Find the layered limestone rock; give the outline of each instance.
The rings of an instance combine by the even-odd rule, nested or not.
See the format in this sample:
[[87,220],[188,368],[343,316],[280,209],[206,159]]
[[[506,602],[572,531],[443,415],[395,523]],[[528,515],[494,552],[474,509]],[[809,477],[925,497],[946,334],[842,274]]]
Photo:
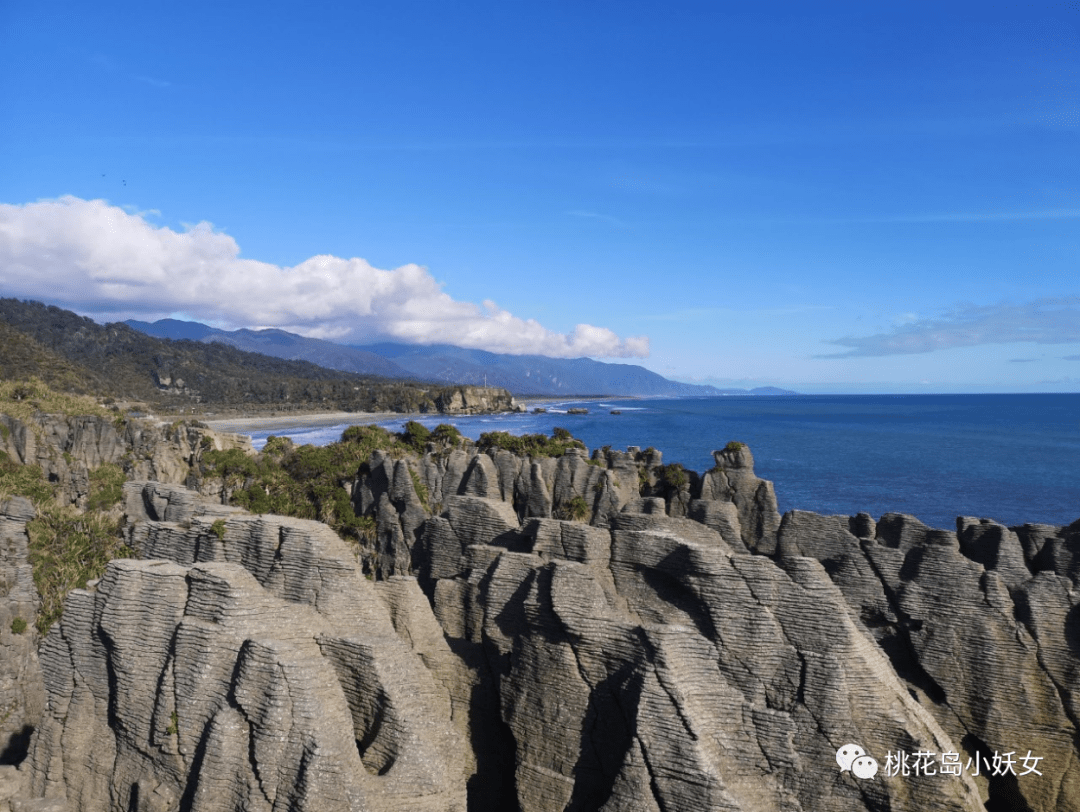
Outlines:
[[72,812],[98,810],[465,810],[467,751],[455,726],[449,692],[425,663],[448,659],[447,645],[411,617],[427,604],[414,581],[395,581],[387,594],[363,577],[350,549],[328,528],[320,523],[277,517],[258,517],[192,501],[179,489],[152,483],[128,483],[125,499],[138,528],[130,535],[148,559],[113,561],[94,591],[73,592],[61,621],[46,639],[41,655],[49,701],[24,767],[31,797],[63,800]]
[[498,448],[483,452],[473,445],[463,448],[430,450],[423,457],[398,459],[377,450],[351,488],[355,513],[379,518],[373,570],[380,577],[424,572],[431,564],[431,553],[421,544],[422,527],[461,495],[501,501],[520,523],[530,518],[573,518],[606,529],[621,511],[648,512],[658,511],[677,517],[688,516],[714,529],[740,550],[773,551],[779,520],[772,483],[755,476],[752,456],[746,447],[738,443],[738,448],[716,452],[717,467],[700,478],[691,472],[684,487],[672,491],[657,474],[662,465],[662,455],[653,449],[597,450],[590,459],[584,450],[570,447],[562,457],[527,458]]
[[148,419],[111,420],[97,416],[78,416],[38,414],[26,422],[0,413],[0,450],[19,463],[39,466],[48,479],[57,485],[60,499],[78,507],[85,507],[89,486],[89,472],[107,463],[121,466],[129,478],[175,483],[188,483],[194,465],[203,452],[210,449],[225,450],[233,447],[251,451],[250,437],[218,432],[183,422],[168,424]]
[[[609,529],[550,519],[534,519],[512,541],[505,532],[485,539],[475,524],[439,523],[428,540],[434,558],[460,557],[456,567],[433,568],[435,612],[455,649],[472,668],[470,683],[456,686],[460,703],[483,692],[497,691],[499,703],[477,707],[472,723],[490,735],[474,738],[479,783],[491,789],[509,771],[515,776],[492,801],[499,808],[530,810],[728,809],[732,810],[981,809],[976,787],[967,779],[930,784],[883,777],[868,785],[835,769],[835,751],[846,742],[870,742],[881,751],[913,746],[942,753],[958,746],[907,690],[818,562],[804,558],[789,560],[784,568],[763,557],[734,553],[721,535],[696,522],[653,514],[622,513]],[[493,515],[501,503],[487,500]]]
[[780,520],[772,483],[757,477],[753,470],[753,458],[748,446],[736,442],[713,454],[716,466],[704,475],[701,488],[701,498],[706,501],[734,504],[738,519],[742,540],[751,550],[768,554],[773,551],[772,543],[780,524]]
[[435,400],[436,409],[440,413],[453,415],[480,414],[522,410],[507,390],[495,387],[475,386],[459,386],[438,395]]
[[39,601],[28,556],[26,524],[35,517],[35,509],[26,498],[0,496],[0,765],[18,764],[24,757],[32,729],[40,717],[44,704],[44,689],[37,656],[38,635],[35,626]]
[[876,523],[864,514],[851,518],[793,512],[786,515],[779,532],[778,563],[810,556],[819,560],[917,699],[962,748],[965,760],[1012,752],[1017,761],[1031,753],[1042,776],[981,775],[978,780],[982,795],[1012,809],[1053,810],[1080,805],[1080,765],[1077,761],[1078,710],[1077,679],[1080,674],[1077,632],[1080,600],[1068,555],[1043,554],[1043,550],[1067,550],[1080,541],[1080,527],[1022,530],[1027,547],[1016,532],[994,522],[960,518],[957,532],[933,530],[909,516],[889,514]]
[[[673,477],[658,452],[633,449],[530,459],[500,450],[430,448],[422,458],[374,453],[350,488],[355,510],[376,519],[371,546],[355,550],[318,522],[246,514],[169,483],[129,483],[125,489],[128,543],[142,558],[112,563],[96,590],[77,592],[41,651],[48,703],[15,786],[24,782],[11,807],[49,804],[68,810],[396,809],[565,810],[919,811],[1079,809],[1078,728],[1080,526],[1006,528],[991,522],[961,518],[956,532],[934,530],[905,515],[829,517],[795,511],[779,519],[771,484],[755,476],[749,450],[731,443],[708,473]],[[886,769],[889,755],[950,754],[982,768],[930,775]],[[862,779],[836,765],[837,750],[854,742],[879,761],[878,775]],[[1037,756],[1038,775],[993,774],[991,755]]]

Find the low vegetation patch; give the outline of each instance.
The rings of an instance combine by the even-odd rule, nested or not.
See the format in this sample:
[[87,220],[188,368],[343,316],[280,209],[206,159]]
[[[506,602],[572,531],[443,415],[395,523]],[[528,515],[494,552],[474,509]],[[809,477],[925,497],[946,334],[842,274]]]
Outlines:
[[413,486],[419,500],[425,509],[429,509],[429,492],[426,486],[421,480],[419,474],[410,467],[408,470]]
[[678,490],[686,486],[689,482],[689,477],[683,465],[679,463],[673,463],[665,465],[659,466],[656,470],[660,480],[669,488],[674,490]]
[[29,550],[35,583],[42,601],[36,626],[43,636],[62,613],[66,597],[71,590],[86,587],[88,581],[99,578],[104,574],[108,562],[115,558],[131,557],[132,553],[124,544],[119,532],[119,520],[93,511],[81,513],[69,507],[53,503],[37,505],[39,515],[27,525],[30,538]]
[[585,444],[572,436],[568,430],[556,426],[550,438],[543,434],[513,435],[504,431],[490,432],[479,435],[478,445],[482,451],[494,448],[508,450],[520,455],[526,455],[532,457],[561,457],[571,448],[586,449]]
[[123,469],[116,464],[106,463],[89,473],[90,488],[87,505],[87,509],[107,511],[120,503],[123,495],[123,485],[126,479]]
[[460,446],[464,440],[463,436],[455,426],[447,424],[441,424],[432,430],[430,439],[435,443],[453,448]]
[[47,482],[40,467],[35,465],[23,465],[13,460],[4,452],[0,450],[0,500],[13,496],[20,496],[28,498],[36,505],[50,502],[55,494],[55,488]]
[[403,443],[418,454],[423,454],[427,443],[431,435],[431,431],[417,421],[409,421],[404,424],[403,431],[400,436]]
[[560,511],[561,518],[574,521],[585,522],[590,518],[591,513],[591,509],[585,498],[579,495],[573,497],[562,505]]
[[67,394],[55,391],[35,376],[25,380],[0,380],[0,411],[24,422],[38,412],[53,414],[76,415],[94,415],[113,419],[117,413],[100,405],[95,398],[83,395]]
[[10,496],[20,496],[30,499],[38,514],[27,526],[29,537],[29,560],[32,566],[34,581],[42,601],[35,626],[43,636],[62,613],[66,597],[72,589],[85,588],[87,582],[102,576],[109,560],[128,556],[132,553],[124,544],[119,532],[119,520],[101,511],[115,504],[122,492],[123,473],[117,466],[103,466],[91,473],[90,509],[84,512],[56,503],[54,486],[48,482],[39,466],[19,464],[0,451],[0,499]]
[[[295,446],[288,438],[269,437],[261,455],[249,456],[239,449],[205,452],[201,461],[204,476],[222,479],[232,503],[255,513],[271,513],[321,521],[329,525],[344,538],[357,544],[374,540],[376,527],[372,517],[357,516],[352,505],[350,486],[358,477],[374,451],[379,450],[401,456],[411,451],[421,453],[429,440],[460,436],[453,427],[441,426],[431,431],[411,420],[402,433],[396,434],[374,424],[346,428],[338,442],[323,446]],[[427,491],[417,476],[413,481],[420,501],[427,503]]]

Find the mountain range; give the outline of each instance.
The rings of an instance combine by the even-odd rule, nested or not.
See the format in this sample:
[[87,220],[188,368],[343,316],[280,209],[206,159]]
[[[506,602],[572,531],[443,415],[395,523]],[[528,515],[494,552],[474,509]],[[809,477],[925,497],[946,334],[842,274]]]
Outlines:
[[198,322],[164,319],[154,322],[127,320],[127,326],[156,337],[228,344],[239,349],[292,360],[306,360],[324,367],[355,373],[446,383],[498,386],[520,395],[545,396],[602,395],[669,397],[735,395],[794,395],[792,391],[773,387],[729,389],[673,381],[638,365],[599,362],[588,358],[565,359],[536,355],[509,355],[443,344],[417,345],[387,342],[361,346],[351,346],[302,336],[278,329],[224,331]]
[[41,303],[0,297],[0,381],[39,381],[59,391],[112,398],[116,401],[141,403],[162,414],[219,412],[223,410],[258,411],[311,411],[468,413],[511,410],[515,406],[507,390],[406,380],[400,375],[389,376],[342,371],[300,359],[289,359],[240,349],[223,342],[157,338],[118,322],[101,325],[74,312]]

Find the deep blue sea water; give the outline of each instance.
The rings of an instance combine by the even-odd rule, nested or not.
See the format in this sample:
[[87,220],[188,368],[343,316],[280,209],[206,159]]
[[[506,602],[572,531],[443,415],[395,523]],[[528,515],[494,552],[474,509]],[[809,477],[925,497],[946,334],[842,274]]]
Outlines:
[[[905,512],[937,528],[954,528],[957,515],[991,518],[1012,526],[1029,522],[1068,524],[1080,518],[1080,394],[1019,394],[1011,395],[949,395],[741,397],[544,402],[548,414],[491,415],[448,419],[440,416],[415,418],[429,427],[448,421],[473,440],[485,431],[504,430],[516,433],[550,432],[557,425],[568,429],[591,449],[607,445],[617,449],[654,446],[663,452],[665,462],[678,462],[701,472],[713,467],[711,452],[736,439],[750,445],[758,475],[774,482],[781,513],[795,508],[829,514]],[[324,444],[338,439],[344,427],[252,433],[257,448],[270,433],[289,436],[300,443]],[[590,415],[567,415],[565,409],[585,405]],[[398,431],[408,417],[381,425]]]

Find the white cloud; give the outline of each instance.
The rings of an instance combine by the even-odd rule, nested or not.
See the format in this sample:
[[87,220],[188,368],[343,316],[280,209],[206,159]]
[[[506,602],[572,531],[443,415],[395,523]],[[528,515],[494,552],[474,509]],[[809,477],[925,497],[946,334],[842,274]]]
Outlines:
[[845,337],[827,342],[849,348],[847,352],[816,357],[823,358],[840,358],[925,353],[947,348],[1012,343],[1065,344],[1080,343],[1080,296],[1042,299],[1018,305],[1002,304],[984,306],[966,305],[957,308],[938,318],[917,319],[896,326],[891,332],[862,337]]
[[237,241],[204,222],[180,232],[147,223],[143,213],[126,211],[103,201],[69,197],[21,205],[0,204],[0,291],[5,295],[42,300],[97,317],[155,319],[181,311],[224,328],[272,326],[309,336],[355,344],[383,339],[415,343],[443,343],[512,354],[542,354],[557,357],[643,357],[649,354],[648,337],[621,338],[608,328],[580,324],[569,334],[554,332],[532,319],[522,319],[486,300],[482,306],[452,299],[424,267],[412,264],[389,270],[374,268],[363,259],[319,255],[290,268],[240,257]]

